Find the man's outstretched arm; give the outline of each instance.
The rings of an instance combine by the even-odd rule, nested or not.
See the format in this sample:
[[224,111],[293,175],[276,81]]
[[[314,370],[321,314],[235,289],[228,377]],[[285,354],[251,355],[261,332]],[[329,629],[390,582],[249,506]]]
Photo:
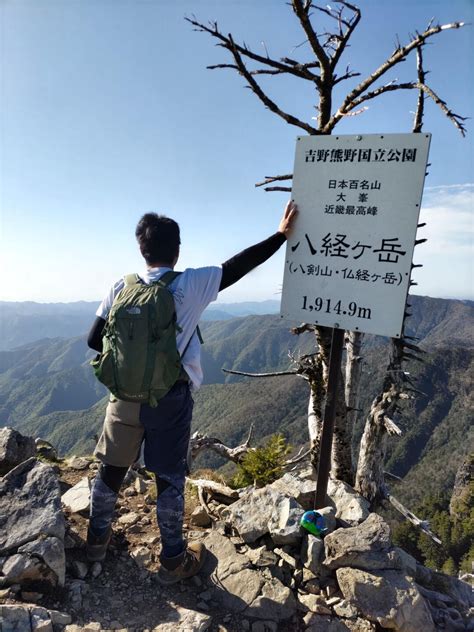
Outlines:
[[219,287],[219,291],[223,290],[235,283],[253,269],[267,260],[277,251],[286,240],[291,232],[292,228],[297,212],[297,208],[294,202],[290,200],[286,207],[277,232],[265,240],[242,251],[222,264],[222,279]]

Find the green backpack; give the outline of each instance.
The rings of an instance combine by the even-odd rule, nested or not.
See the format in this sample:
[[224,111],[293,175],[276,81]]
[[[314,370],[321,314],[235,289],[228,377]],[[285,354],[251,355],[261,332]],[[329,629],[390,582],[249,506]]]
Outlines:
[[174,300],[168,286],[180,273],[171,271],[165,273],[159,280],[149,285],[143,283],[137,274],[124,276],[125,286],[115,297],[104,329],[102,353],[91,362],[96,376],[118,399],[132,402],[147,403],[155,407],[160,399],[164,397],[180,376],[182,365],[176,342],[176,333],[181,330],[177,324]]

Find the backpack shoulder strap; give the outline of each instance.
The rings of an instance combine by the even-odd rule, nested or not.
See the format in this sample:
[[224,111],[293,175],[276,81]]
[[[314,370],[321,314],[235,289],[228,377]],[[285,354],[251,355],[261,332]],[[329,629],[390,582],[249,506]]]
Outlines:
[[134,273],[133,274],[129,274],[124,276],[123,278],[124,280],[125,286],[130,286],[138,284],[141,284],[141,280],[138,274]]
[[173,271],[168,271],[163,274],[159,280],[155,282],[155,284],[160,286],[166,288],[181,274],[181,272]]

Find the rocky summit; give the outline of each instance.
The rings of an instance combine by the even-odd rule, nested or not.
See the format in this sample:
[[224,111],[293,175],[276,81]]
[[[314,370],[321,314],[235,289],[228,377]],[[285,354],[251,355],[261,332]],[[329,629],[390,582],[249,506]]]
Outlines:
[[392,543],[390,527],[383,517],[369,510],[368,502],[346,484],[332,479],[328,487],[327,506],[322,510],[328,530],[319,538],[300,528],[299,519],[311,506],[316,485],[306,470],[289,473],[266,487],[232,490],[215,481],[189,478],[186,491],[186,537],[203,542],[209,552],[201,574],[165,589],[156,582],[160,541],[154,513],[155,493],[153,483],[145,469],[130,469],[120,495],[112,540],[105,562],[89,564],[84,556],[90,484],[99,465],[91,458],[58,459],[53,447],[3,428],[0,432],[0,470],[4,474],[0,481],[0,632],[205,632],[379,632],[384,629],[402,632],[473,631],[474,602],[471,584],[429,569]]

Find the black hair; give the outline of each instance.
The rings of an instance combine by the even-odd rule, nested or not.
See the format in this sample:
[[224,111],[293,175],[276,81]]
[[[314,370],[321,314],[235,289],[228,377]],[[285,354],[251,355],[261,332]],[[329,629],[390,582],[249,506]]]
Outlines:
[[148,213],[143,215],[137,225],[135,233],[140,249],[142,255],[148,265],[157,263],[172,264],[178,255],[180,243],[180,234],[179,225],[172,219],[165,216],[154,213]]

